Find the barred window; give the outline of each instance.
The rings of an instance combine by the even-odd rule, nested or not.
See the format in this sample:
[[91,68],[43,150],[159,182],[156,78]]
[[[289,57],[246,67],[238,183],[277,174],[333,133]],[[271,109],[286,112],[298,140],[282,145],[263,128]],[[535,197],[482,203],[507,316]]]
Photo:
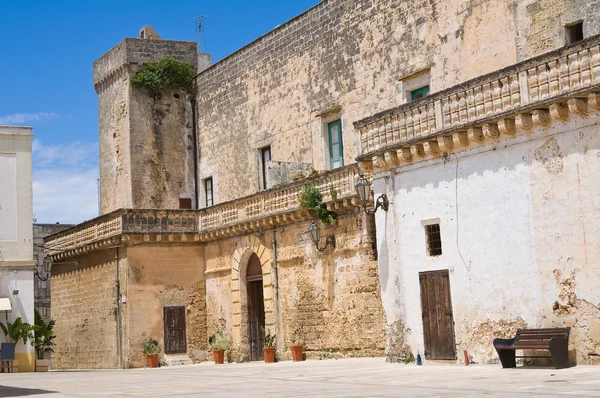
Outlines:
[[429,225],[425,225],[425,229],[427,241],[427,250],[429,256],[438,256],[442,254],[442,244],[441,239],[440,228],[439,224],[433,224]]

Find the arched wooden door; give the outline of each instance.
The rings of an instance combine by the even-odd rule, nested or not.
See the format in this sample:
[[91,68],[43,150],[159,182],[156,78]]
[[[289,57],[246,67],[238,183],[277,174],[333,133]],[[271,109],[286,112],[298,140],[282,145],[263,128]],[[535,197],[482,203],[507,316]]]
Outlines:
[[250,361],[258,361],[263,360],[263,352],[264,338],[262,330],[265,326],[265,315],[263,290],[262,269],[260,261],[257,255],[253,253],[249,260],[246,279],[247,283],[248,302],[249,352],[249,357]]

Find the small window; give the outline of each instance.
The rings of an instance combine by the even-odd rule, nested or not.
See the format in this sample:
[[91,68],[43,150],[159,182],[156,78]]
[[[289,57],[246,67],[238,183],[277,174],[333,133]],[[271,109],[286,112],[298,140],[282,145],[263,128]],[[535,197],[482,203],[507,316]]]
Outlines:
[[271,160],[271,149],[269,145],[268,147],[261,148],[260,150],[261,162],[262,186],[263,189],[267,189],[267,181],[266,174],[267,166],[267,162]]
[[211,177],[204,180],[206,207],[212,206],[214,204],[213,199],[213,181],[212,177]]
[[571,44],[580,41],[584,39],[583,28],[583,22],[581,21],[574,24],[567,26],[566,27],[567,40],[567,44]]
[[192,209],[192,199],[190,198],[180,198],[179,201],[179,209]]
[[422,87],[411,91],[411,101],[413,101],[426,96],[429,95],[429,85]]
[[341,120],[338,120],[328,123],[329,152],[330,158],[330,168],[333,169],[341,167],[344,165],[343,154],[343,144],[342,135]]
[[425,229],[427,241],[427,248],[429,256],[438,256],[442,254],[442,244],[441,239],[440,228],[439,224],[433,224],[429,225],[425,225]]

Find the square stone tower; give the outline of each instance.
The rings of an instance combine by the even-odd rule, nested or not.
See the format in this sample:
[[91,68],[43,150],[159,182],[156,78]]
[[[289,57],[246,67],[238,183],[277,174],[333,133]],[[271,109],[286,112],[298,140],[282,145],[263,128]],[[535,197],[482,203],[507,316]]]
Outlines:
[[99,97],[100,193],[101,215],[120,208],[178,209],[180,198],[194,198],[194,145],[191,98],[187,92],[166,90],[160,99],[154,99],[143,90],[131,86],[131,79],[150,62],[157,61],[168,55],[197,68],[197,43],[177,41],[162,40],[152,28],[145,26],[140,32],[140,39],[125,39],[93,63],[94,86]]

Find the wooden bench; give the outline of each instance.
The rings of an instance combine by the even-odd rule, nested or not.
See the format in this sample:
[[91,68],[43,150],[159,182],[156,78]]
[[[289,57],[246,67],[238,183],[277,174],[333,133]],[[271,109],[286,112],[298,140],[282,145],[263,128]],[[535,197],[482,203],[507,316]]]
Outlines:
[[[516,367],[516,358],[552,358],[556,369],[568,368],[568,343],[570,331],[570,327],[564,328],[526,329],[518,329],[515,338],[507,339],[496,338],[493,342],[495,348],[500,358],[503,368],[509,368]],[[551,351],[549,356],[515,356],[515,350],[543,350]]]

